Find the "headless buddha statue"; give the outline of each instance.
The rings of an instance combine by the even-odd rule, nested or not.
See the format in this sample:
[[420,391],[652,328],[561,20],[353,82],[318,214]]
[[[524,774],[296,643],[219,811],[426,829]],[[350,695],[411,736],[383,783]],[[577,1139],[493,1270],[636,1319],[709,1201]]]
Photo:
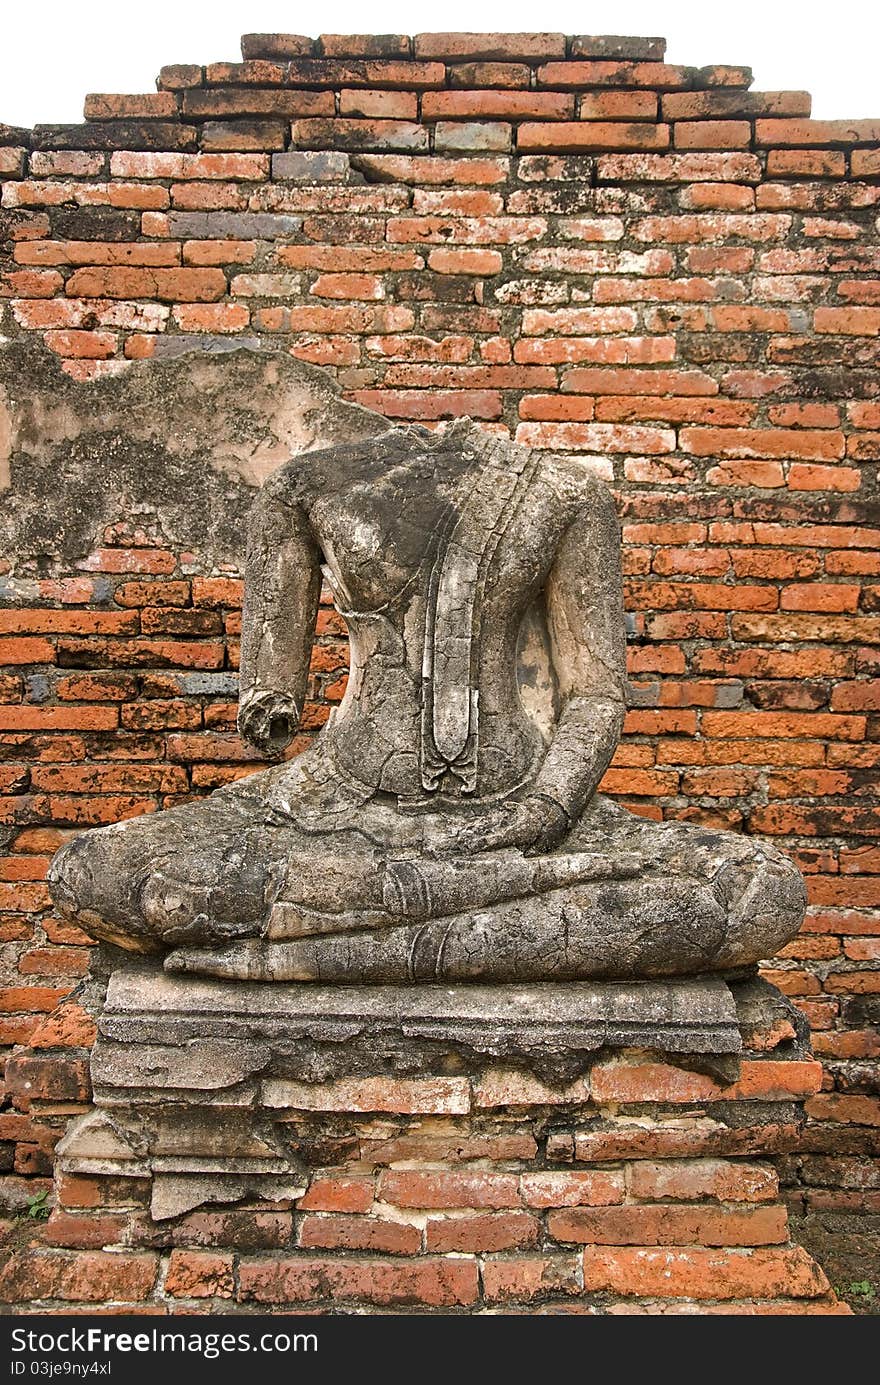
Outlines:
[[618,526],[609,492],[575,462],[537,454],[488,436],[466,421],[435,435],[411,427],[296,457],[265,482],[252,511],[246,575],[239,726],[243,737],[270,756],[280,756],[297,729],[303,705],[322,571],[349,628],[351,671],[344,699],[307,751],[190,804],[84,833],[56,853],[49,880],[59,910],[94,935],[135,951],[165,953],[166,969],[245,979],[363,983],[620,979],[736,971],[772,954],[798,931],[804,908],[803,882],[790,860],[753,839],[688,824],[640,819],[595,792],[618,743],[625,710],[624,632]]

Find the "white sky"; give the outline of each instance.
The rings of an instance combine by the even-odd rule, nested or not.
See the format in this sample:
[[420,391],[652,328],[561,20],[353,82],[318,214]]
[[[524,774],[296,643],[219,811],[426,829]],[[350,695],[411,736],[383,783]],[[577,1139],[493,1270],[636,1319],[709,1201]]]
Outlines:
[[754,68],[754,90],[805,89],[812,92],[815,118],[880,118],[880,0],[639,0],[624,0],[598,5],[579,0],[425,0],[328,0],[309,8],[281,0],[215,0],[211,3],[174,0],[43,0],[33,5],[0,0],[0,122],[29,126],[38,122],[75,122],[82,118],[82,99],[87,92],[151,92],[160,67],[168,63],[236,60],[241,32],[310,32],[529,31],[666,36],[668,61],[700,66],[712,63],[744,64]]

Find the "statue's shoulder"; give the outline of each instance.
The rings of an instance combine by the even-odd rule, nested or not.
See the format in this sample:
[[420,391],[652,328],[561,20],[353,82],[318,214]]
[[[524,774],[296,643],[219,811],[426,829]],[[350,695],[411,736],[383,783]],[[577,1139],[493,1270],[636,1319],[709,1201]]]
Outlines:
[[542,452],[537,454],[538,462],[535,474],[558,495],[559,499],[576,509],[606,509],[614,506],[610,488],[581,460],[568,456]]

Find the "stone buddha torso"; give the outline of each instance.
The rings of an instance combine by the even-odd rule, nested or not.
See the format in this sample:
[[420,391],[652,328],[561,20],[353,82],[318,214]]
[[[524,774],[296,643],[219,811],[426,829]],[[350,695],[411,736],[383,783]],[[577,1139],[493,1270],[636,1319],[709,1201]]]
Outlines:
[[751,840],[682,823],[655,823],[630,814],[595,792],[621,734],[625,704],[624,634],[618,528],[609,492],[577,463],[530,453],[464,422],[437,434],[409,428],[298,457],[265,483],[251,516],[244,612],[239,726],[243,735],[270,756],[282,753],[301,720],[322,573],[350,630],[351,671],[344,699],[306,752],[192,804],[82,835],[57,854],[50,879],[60,909],[97,935],[126,947],[167,952],[165,967],[222,976],[333,981],[520,980],[645,976],[731,969],[752,965],[796,932],[803,910],[803,882],[784,856]]
[[[346,695],[311,749],[276,784],[293,814],[318,823],[321,815],[379,795],[394,795],[403,811],[438,811],[509,795],[526,785],[539,767],[559,704],[559,685],[552,658],[547,617],[538,604],[562,534],[593,489],[588,475],[470,431],[460,445],[455,432],[435,440],[393,433],[371,445],[306,456],[286,499],[298,506],[316,550],[314,554],[350,633],[350,672]],[[262,623],[247,610],[245,657],[256,669],[264,659]]]

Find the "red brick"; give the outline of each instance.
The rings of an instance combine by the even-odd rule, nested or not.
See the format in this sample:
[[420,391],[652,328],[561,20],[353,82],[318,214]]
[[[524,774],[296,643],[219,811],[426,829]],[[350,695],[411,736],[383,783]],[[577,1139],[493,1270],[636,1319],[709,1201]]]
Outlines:
[[340,93],[339,112],[341,116],[357,116],[414,121],[418,119],[418,95],[414,92],[403,92],[384,89],[372,90],[343,89]]
[[837,308],[833,307],[817,307],[814,313],[814,330],[818,333],[824,333],[862,336],[860,335],[875,336],[880,334],[880,308],[864,307]]
[[99,707],[77,706],[51,707],[16,706],[12,707],[0,707],[0,731],[25,731],[80,730],[101,731],[114,730],[118,724],[118,710],[114,707]]
[[880,1099],[867,1096],[851,1096],[834,1093],[824,1093],[813,1097],[806,1104],[807,1113],[813,1120],[824,1121],[834,1121],[845,1124],[872,1126],[880,1126]]
[[83,268],[76,271],[67,282],[66,291],[69,297],[126,299],[142,297],[171,302],[213,302],[224,296],[227,290],[226,279],[220,269],[165,269]]
[[566,372],[561,386],[564,391],[577,391],[589,394],[619,394],[648,395],[669,393],[677,395],[715,395],[719,388],[712,377],[700,371],[671,370],[607,369],[573,369]]
[[374,1216],[335,1214],[306,1215],[300,1222],[297,1243],[306,1249],[355,1250],[410,1255],[420,1251],[422,1238],[420,1230],[414,1225]]
[[627,1175],[627,1185],[630,1196],[643,1201],[666,1199],[700,1201],[708,1198],[724,1202],[760,1202],[773,1200],[778,1192],[778,1177],[773,1166],[745,1164],[708,1158],[698,1160],[655,1163],[645,1160],[630,1164]]
[[586,92],[580,96],[578,111],[581,120],[623,120],[640,121],[657,119],[658,98],[653,91],[635,91],[600,91]]
[[69,331],[47,331],[43,337],[50,350],[63,357],[103,360],[115,356],[117,340],[116,334],[107,332]]
[[239,265],[252,263],[256,253],[256,241],[221,240],[219,241],[188,241],[183,245],[182,254],[184,264],[202,267],[208,267],[224,265]]
[[373,1180],[361,1177],[333,1176],[323,1177],[314,1178],[306,1193],[297,1204],[300,1210],[328,1212],[367,1212],[372,1205],[374,1194]]
[[246,327],[250,320],[250,310],[241,304],[198,303],[179,306],[173,310],[174,321],[185,332],[212,332],[229,333],[239,331]]
[[388,417],[421,420],[434,420],[467,416],[478,419],[498,419],[502,412],[501,394],[494,391],[463,390],[446,393],[413,390],[383,391],[360,390],[354,393],[355,401]]
[[203,70],[200,66],[184,64],[165,65],[161,70],[156,85],[163,90],[180,90],[188,87],[200,85],[203,78]]
[[846,740],[862,740],[865,728],[864,718],[820,713],[732,712],[712,712],[704,713],[703,730],[711,737],[816,737]]
[[576,1293],[580,1292],[578,1257],[564,1254],[524,1255],[484,1259],[482,1269],[484,1297],[490,1302],[516,1300],[529,1302],[553,1293]]
[[816,1262],[802,1248],[740,1251],[692,1247],[666,1250],[586,1247],[583,1257],[584,1289],[660,1298],[735,1299],[772,1298],[785,1295],[797,1298],[813,1298],[829,1293],[828,1281]]
[[44,1240],[50,1245],[72,1249],[97,1249],[120,1242],[126,1230],[126,1219],[120,1216],[74,1216],[57,1207],[53,1210],[44,1234]]
[[140,95],[105,94],[90,94],[85,97],[84,114],[86,120],[173,119],[177,114],[177,104],[174,95],[166,90]]
[[490,90],[472,91],[427,91],[422,98],[422,120],[499,118],[545,120],[571,120],[574,114],[574,98],[560,93],[508,90]]
[[778,1061],[770,1059],[762,1061],[743,1061],[739,1080],[725,1093],[732,1099],[780,1100],[801,1099],[818,1091],[822,1080],[821,1064],[808,1061]]
[[178,1249],[174,1249],[171,1253],[165,1279],[165,1292],[176,1297],[193,1298],[221,1297],[230,1299],[234,1291],[232,1255]]
[[407,35],[352,35],[322,34],[318,41],[322,56],[330,58],[390,58],[394,57],[405,58],[410,57],[411,41]]
[[[291,125],[291,148],[296,149],[319,149],[332,148],[351,151],[414,150],[427,152],[428,136],[426,128],[410,121],[342,117],[326,119],[316,118],[295,119]],[[332,109],[326,113],[332,115]]]
[[59,292],[63,285],[62,276],[53,270],[23,270],[5,274],[0,282],[0,297],[14,297],[20,299],[50,299]]
[[556,123],[523,123],[518,129],[518,148],[524,152],[585,152],[615,150],[665,150],[670,144],[669,126],[643,122],[613,122],[589,121],[568,123],[561,120]]
[[601,86],[639,87],[644,86],[655,90],[690,86],[690,75],[687,68],[655,62],[581,61],[568,60],[564,62],[550,62],[538,68],[537,77],[538,85],[580,89]]
[[673,140],[676,149],[749,149],[751,139],[751,124],[747,121],[723,120],[701,120],[697,121],[677,121],[673,127]]
[[880,1059],[880,1035],[871,1030],[856,1030],[843,1033],[831,1033],[815,1032],[812,1036],[812,1044],[815,1052],[822,1056],[840,1059]]
[[503,266],[502,256],[498,251],[490,250],[461,248],[453,250],[435,249],[428,254],[428,267],[439,274],[459,274],[485,276],[491,276],[500,272]]
[[[47,1057],[21,1052],[7,1060],[6,1081],[8,1090],[19,1107],[26,1110],[33,1099],[56,1102],[82,1102],[88,1100],[91,1093],[88,1066],[84,1060],[70,1056],[60,1057]],[[56,992],[60,999],[64,991]]]
[[786,1212],[781,1206],[728,1209],[667,1205],[657,1206],[631,1206],[595,1209],[570,1209],[551,1212],[548,1217],[548,1229],[551,1236],[560,1242],[641,1246],[694,1244],[702,1246],[753,1246],[778,1244],[788,1239]]
[[66,1000],[40,1022],[29,1040],[29,1046],[34,1049],[77,1048],[90,1048],[94,1042],[97,1032],[95,1021],[76,1001]]
[[314,296],[330,298],[371,300],[382,299],[386,294],[381,280],[372,275],[343,273],[341,274],[322,274],[313,282],[310,292]]
[[880,143],[880,121],[859,120],[758,119],[755,123],[755,143],[760,146],[802,146],[842,144],[847,145],[856,145],[860,143],[875,144]]
[[476,1260],[466,1258],[421,1257],[410,1262],[368,1258],[345,1260],[338,1257],[305,1256],[266,1260],[241,1258],[238,1297],[243,1302],[286,1303],[361,1301],[381,1305],[409,1304],[437,1308],[469,1305],[477,1299],[479,1288]]
[[19,961],[19,970],[22,975],[34,974],[44,976],[82,975],[86,971],[89,961],[89,952],[85,949],[56,946],[32,949],[22,955]]
[[653,1063],[628,1064],[618,1063],[598,1063],[591,1071],[591,1085],[593,1100],[599,1103],[610,1102],[678,1102],[691,1103],[717,1099],[721,1089],[713,1079],[705,1075],[657,1062]]
[[531,1213],[514,1211],[497,1213],[456,1215],[439,1218],[429,1218],[426,1225],[426,1248],[429,1252],[488,1253],[533,1246],[539,1241],[542,1228],[540,1219]]
[[536,217],[489,217],[445,219],[441,217],[401,217],[390,220],[387,227],[387,240],[397,243],[479,245],[517,244],[541,238],[547,230],[547,220]]
[[381,1175],[379,1200],[401,1207],[428,1209],[433,1208],[513,1208],[521,1205],[517,1176],[510,1174],[475,1171],[445,1171],[387,1170]]
[[624,1196],[624,1182],[622,1172],[599,1170],[589,1171],[566,1171],[523,1173],[520,1178],[521,1197],[527,1206],[537,1208],[548,1208],[598,1206],[621,1202]]
[[417,59],[445,59],[477,61],[521,61],[544,60],[565,55],[565,39],[562,34],[538,33],[491,34],[487,33],[457,33],[445,34],[425,33],[414,36],[414,52]]
[[50,641],[41,638],[18,637],[14,638],[0,638],[0,663],[7,665],[21,665],[55,663],[55,647]]
[[156,1276],[158,1257],[154,1254],[124,1252],[108,1253],[93,1251],[69,1254],[32,1248],[21,1251],[14,1255],[0,1272],[0,1300],[12,1303],[28,1302],[42,1299],[99,1304],[109,1302],[140,1304],[149,1296]]

